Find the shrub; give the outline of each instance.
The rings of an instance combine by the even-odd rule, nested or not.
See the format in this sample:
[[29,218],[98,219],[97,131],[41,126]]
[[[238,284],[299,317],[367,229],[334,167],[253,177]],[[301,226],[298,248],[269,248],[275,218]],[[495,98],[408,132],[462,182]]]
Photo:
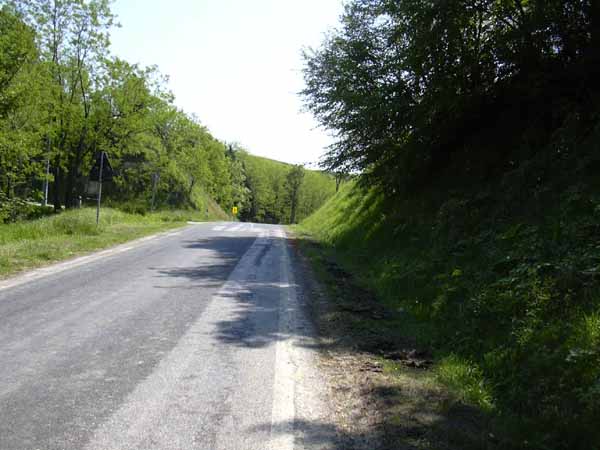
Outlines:
[[23,220],[27,220],[39,218],[53,213],[53,209],[50,207],[46,207],[25,201],[25,200],[18,198],[8,198],[5,193],[0,192],[0,223],[8,223]]

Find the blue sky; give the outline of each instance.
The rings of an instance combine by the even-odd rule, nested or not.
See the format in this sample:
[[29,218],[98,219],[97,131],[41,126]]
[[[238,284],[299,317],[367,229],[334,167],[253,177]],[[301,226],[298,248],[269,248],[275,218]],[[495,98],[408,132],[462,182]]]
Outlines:
[[237,142],[254,154],[292,163],[308,163],[316,161],[332,140],[326,132],[318,127],[310,114],[301,112],[302,100],[296,93],[303,88],[301,49],[308,46],[318,46],[327,30],[336,26],[342,10],[342,0],[115,0],[113,8],[122,27],[112,32],[112,53],[129,61],[146,65],[156,64],[162,73],[170,77],[169,88],[175,93],[177,105],[189,113],[195,113],[216,138],[230,142]]

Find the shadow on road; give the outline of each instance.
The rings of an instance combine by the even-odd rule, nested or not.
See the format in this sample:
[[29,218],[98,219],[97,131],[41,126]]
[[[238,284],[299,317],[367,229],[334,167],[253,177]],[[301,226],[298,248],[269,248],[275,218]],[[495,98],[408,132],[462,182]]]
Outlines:
[[170,289],[176,288],[183,289],[212,288],[221,286],[226,280],[245,251],[255,241],[254,237],[217,237],[208,239],[188,240],[182,241],[182,247],[186,249],[199,250],[203,251],[201,263],[197,265],[187,266],[149,267],[155,271],[157,279],[167,279],[172,278],[181,280],[181,282],[173,282],[163,285],[158,285],[154,287]]
[[[293,338],[296,345],[319,349],[324,358],[323,368],[327,374],[331,397],[326,399],[337,412],[331,422],[297,421],[293,423],[265,424],[264,429],[276,434],[294,428],[306,448],[357,450],[440,449],[489,449],[498,448],[489,438],[487,419],[482,412],[459,403],[431,381],[426,366],[419,368],[419,357],[411,361],[416,367],[405,367],[395,361],[390,361],[396,373],[391,373],[386,359],[388,354],[409,354],[415,347],[414,339],[401,334],[388,325],[396,319],[376,301],[373,295],[355,284],[350,275],[334,265],[326,268],[338,285],[333,298],[317,283],[308,263],[297,250],[298,241],[291,241],[291,258],[296,284],[289,286],[280,283],[279,262],[272,259],[269,250],[277,238],[273,238],[258,254],[253,263],[260,269],[263,265],[273,270],[262,270],[260,280],[251,277],[243,282],[243,290],[220,294],[220,301],[234,302],[235,309],[233,318],[219,322],[217,339],[228,345],[250,348],[258,348],[272,345],[279,340]],[[187,241],[185,247],[212,252],[219,264],[193,267],[156,268],[158,276],[184,279],[198,285],[223,285],[241,257],[239,249],[251,247],[254,237],[217,237],[209,240]],[[313,327],[297,327],[285,334],[280,333],[278,324],[279,302],[293,286],[299,301],[312,317]],[[313,339],[313,329],[318,330],[319,340]]]

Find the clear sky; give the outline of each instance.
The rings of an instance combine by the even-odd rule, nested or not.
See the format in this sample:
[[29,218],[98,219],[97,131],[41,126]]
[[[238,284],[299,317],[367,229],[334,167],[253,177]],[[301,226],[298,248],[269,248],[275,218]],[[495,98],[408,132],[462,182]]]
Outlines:
[[112,50],[114,54],[130,62],[145,65],[157,64],[162,73],[170,77],[169,87],[176,96],[176,105],[189,113],[194,113],[217,139],[238,143],[254,154],[292,163],[309,163],[317,161],[332,138],[319,127],[309,113],[302,113],[302,99],[296,94],[303,88],[301,48],[308,46],[318,46],[327,30],[336,26],[342,10],[342,0],[115,0],[112,8],[122,26],[112,32]]

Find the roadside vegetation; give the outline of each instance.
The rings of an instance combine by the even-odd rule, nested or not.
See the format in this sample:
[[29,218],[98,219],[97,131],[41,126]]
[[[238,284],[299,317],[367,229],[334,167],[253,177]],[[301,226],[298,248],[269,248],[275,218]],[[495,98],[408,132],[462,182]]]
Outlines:
[[238,146],[222,142],[213,137],[197,118],[177,108],[173,94],[168,90],[166,77],[155,67],[141,67],[111,55],[109,43],[110,32],[116,20],[106,0],[85,1],[71,0],[51,2],[44,0],[0,1],[0,223],[33,216],[31,204],[44,202],[45,181],[48,185],[48,202],[57,212],[95,201],[97,187],[89,178],[90,171],[100,152],[105,152],[114,171],[114,179],[103,186],[103,196],[106,203],[128,212],[143,213],[159,209],[191,209],[205,212],[212,200],[228,213],[236,206],[243,219],[276,223],[296,222],[320,206],[333,191],[331,176],[281,163],[251,156]]
[[[306,251],[333,290],[333,296],[343,302],[359,301],[353,327],[364,331],[371,341],[368,350],[384,358],[386,369],[402,378],[415,376],[445,387],[453,400],[474,408],[474,422],[494,437],[481,440],[479,432],[474,435],[481,448],[594,448],[600,440],[597,425],[600,416],[598,386],[600,378],[600,280],[596,274],[600,253],[596,231],[597,205],[589,200],[591,193],[569,192],[537,218],[527,213],[499,220],[492,203],[486,207],[465,199],[451,199],[436,212],[423,214],[421,198],[389,203],[382,194],[353,183],[346,186],[322,208],[298,227]],[[420,368],[431,375],[415,374],[396,355],[414,349],[435,364],[424,363]],[[382,306],[385,312],[374,318],[370,311]],[[339,284],[350,283],[348,288],[335,287]],[[366,298],[374,303],[363,306]]]
[[141,67],[110,55],[109,35],[115,19],[107,1],[82,2],[75,0],[51,2],[43,0],[28,0],[18,2],[0,1],[0,151],[0,201],[6,208],[18,206],[18,199],[42,202],[45,180],[49,185],[48,201],[57,212],[77,206],[80,198],[86,203],[95,200],[95,189],[88,176],[99,152],[106,152],[116,176],[103,186],[104,198],[114,204],[121,203],[140,211],[162,208],[192,208],[205,210],[207,195],[227,210],[243,199],[244,185],[239,166],[230,158],[227,146],[213,137],[198,119],[177,108],[164,76],[154,67]]
[[240,151],[237,155],[242,164],[247,186],[248,200],[242,206],[240,213],[240,220],[269,223],[297,223],[318,209],[329,198],[335,193],[336,187],[334,177],[324,172],[304,169],[301,165],[292,165],[256,156]]
[[39,219],[5,224],[0,224],[0,278],[6,277],[30,269],[108,247],[151,234],[183,226],[189,221],[219,220],[227,217],[222,211],[210,209],[208,218],[205,213],[186,210],[173,210],[148,213],[143,215],[133,214],[110,208],[102,208],[99,226],[96,226],[96,210],[92,208],[83,208],[56,214],[51,214]]
[[[600,130],[600,12],[597,1],[434,2],[355,0],[348,3],[340,26],[318,49],[306,52],[306,103],[325,126],[336,131],[340,138],[322,162],[330,172],[354,174],[354,180],[299,226],[316,264],[365,290],[364,297],[385,308],[384,320],[356,315],[356,326],[381,337],[378,346],[387,368],[406,378],[407,359],[393,357],[407,347],[425,355],[419,363],[433,381],[479,413],[480,429],[490,429],[484,437],[478,436],[467,448],[587,449],[600,447],[600,243],[598,239],[600,192],[598,181]],[[447,440],[437,442],[436,448],[462,448]]]

